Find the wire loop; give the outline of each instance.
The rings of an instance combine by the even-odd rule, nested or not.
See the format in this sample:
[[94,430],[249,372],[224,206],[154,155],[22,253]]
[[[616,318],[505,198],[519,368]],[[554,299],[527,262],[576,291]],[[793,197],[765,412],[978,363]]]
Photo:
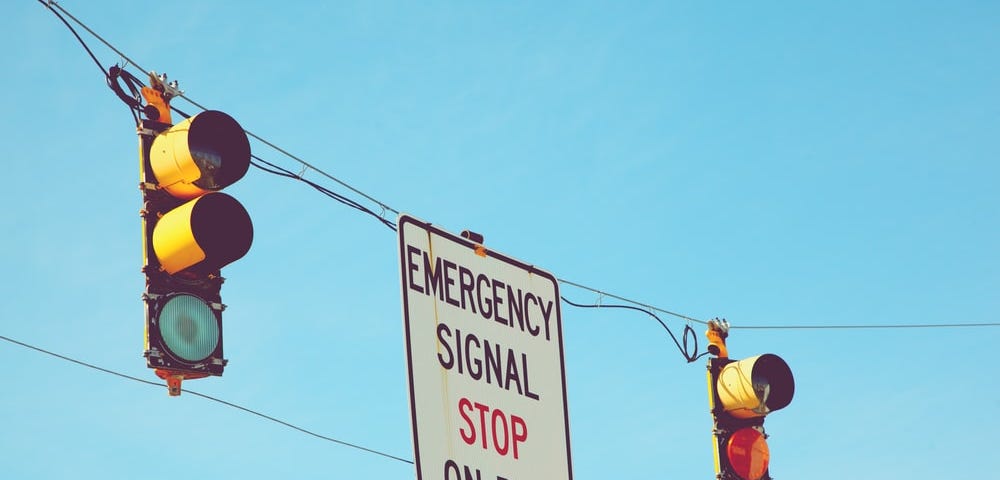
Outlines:
[[[690,325],[686,325],[683,332],[681,341],[680,342],[664,321],[656,315],[649,309],[625,305],[612,304],[608,305],[604,305],[597,303],[589,305],[576,303],[569,300],[564,296],[560,298],[569,305],[581,308],[616,308],[632,310],[642,312],[654,318],[668,333],[687,363],[691,363],[708,354],[708,352],[698,353],[698,345],[697,334]],[[693,338],[693,351],[690,345],[689,338]]]

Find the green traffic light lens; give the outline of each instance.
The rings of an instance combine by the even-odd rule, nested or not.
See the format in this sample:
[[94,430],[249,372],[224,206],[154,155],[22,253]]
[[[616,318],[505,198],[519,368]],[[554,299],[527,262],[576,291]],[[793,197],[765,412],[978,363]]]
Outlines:
[[211,307],[201,299],[192,295],[180,294],[168,299],[161,310],[159,317],[159,326],[161,338],[171,354],[182,360],[190,362],[199,362],[208,358],[215,350],[219,342],[220,334],[217,317]]

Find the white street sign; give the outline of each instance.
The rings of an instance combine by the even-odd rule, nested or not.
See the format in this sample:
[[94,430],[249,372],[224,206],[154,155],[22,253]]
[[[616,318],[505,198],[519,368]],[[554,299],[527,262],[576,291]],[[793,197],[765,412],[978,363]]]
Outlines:
[[570,480],[572,475],[558,280],[548,272],[478,246],[473,242],[406,215],[401,215],[398,222],[403,311],[417,480]]

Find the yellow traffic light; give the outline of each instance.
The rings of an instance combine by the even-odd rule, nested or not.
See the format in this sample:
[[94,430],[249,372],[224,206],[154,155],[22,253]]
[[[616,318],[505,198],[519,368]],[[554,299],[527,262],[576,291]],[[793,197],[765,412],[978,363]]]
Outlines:
[[180,394],[180,380],[221,374],[227,362],[222,355],[222,333],[221,268],[246,255],[252,243],[253,227],[249,215],[243,206],[232,197],[218,191],[240,180],[249,169],[250,155],[249,142],[241,126],[229,115],[216,111],[205,111],[174,126],[147,120],[140,127],[141,151],[141,171],[144,206],[144,272],[146,276],[146,364],[169,383],[171,395]]
[[154,229],[152,239],[153,249],[163,270],[172,274],[197,265],[203,272],[218,269],[240,258],[248,252],[252,242],[253,229],[250,218],[244,207],[232,197],[223,193],[212,192],[189,201],[163,215]]
[[[794,379],[790,369],[783,359],[773,354],[765,354],[737,361],[725,357],[725,341],[720,341],[721,349],[714,352],[718,357],[710,359],[708,363],[708,380],[710,407],[714,422],[713,443],[717,478],[724,479],[759,480],[770,480],[769,470],[770,452],[766,442],[764,423],[765,416],[789,405],[794,395]],[[718,338],[719,329],[710,326],[706,336]]]
[[747,418],[762,417],[773,411],[783,408],[790,403],[794,392],[794,380],[790,369],[783,359],[774,354],[766,354],[726,364],[721,368],[716,381],[716,388],[723,411],[736,418]]
[[206,111],[189,118],[156,136],[150,150],[150,166],[159,186],[176,198],[191,199],[223,188],[234,183],[244,176],[249,167],[250,149],[248,140],[241,126],[230,115],[217,111]]

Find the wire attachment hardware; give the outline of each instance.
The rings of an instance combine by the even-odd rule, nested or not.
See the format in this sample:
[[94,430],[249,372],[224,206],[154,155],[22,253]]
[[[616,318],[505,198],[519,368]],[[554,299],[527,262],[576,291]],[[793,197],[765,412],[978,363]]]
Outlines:
[[182,391],[182,382],[186,379],[195,379],[207,377],[209,374],[199,373],[180,372],[164,369],[155,369],[155,372],[158,377],[166,381],[168,390],[168,395],[172,397],[180,396]]
[[728,353],[726,345],[726,340],[730,326],[729,322],[724,319],[716,318],[707,322],[708,328],[705,334],[709,341],[707,349],[709,353],[720,358],[728,358]]
[[170,81],[168,82],[166,73],[160,74],[159,75],[154,71],[150,71],[149,74],[150,86],[163,94],[164,99],[168,101],[174,97],[182,95],[184,92],[178,88],[179,85],[177,80]]

